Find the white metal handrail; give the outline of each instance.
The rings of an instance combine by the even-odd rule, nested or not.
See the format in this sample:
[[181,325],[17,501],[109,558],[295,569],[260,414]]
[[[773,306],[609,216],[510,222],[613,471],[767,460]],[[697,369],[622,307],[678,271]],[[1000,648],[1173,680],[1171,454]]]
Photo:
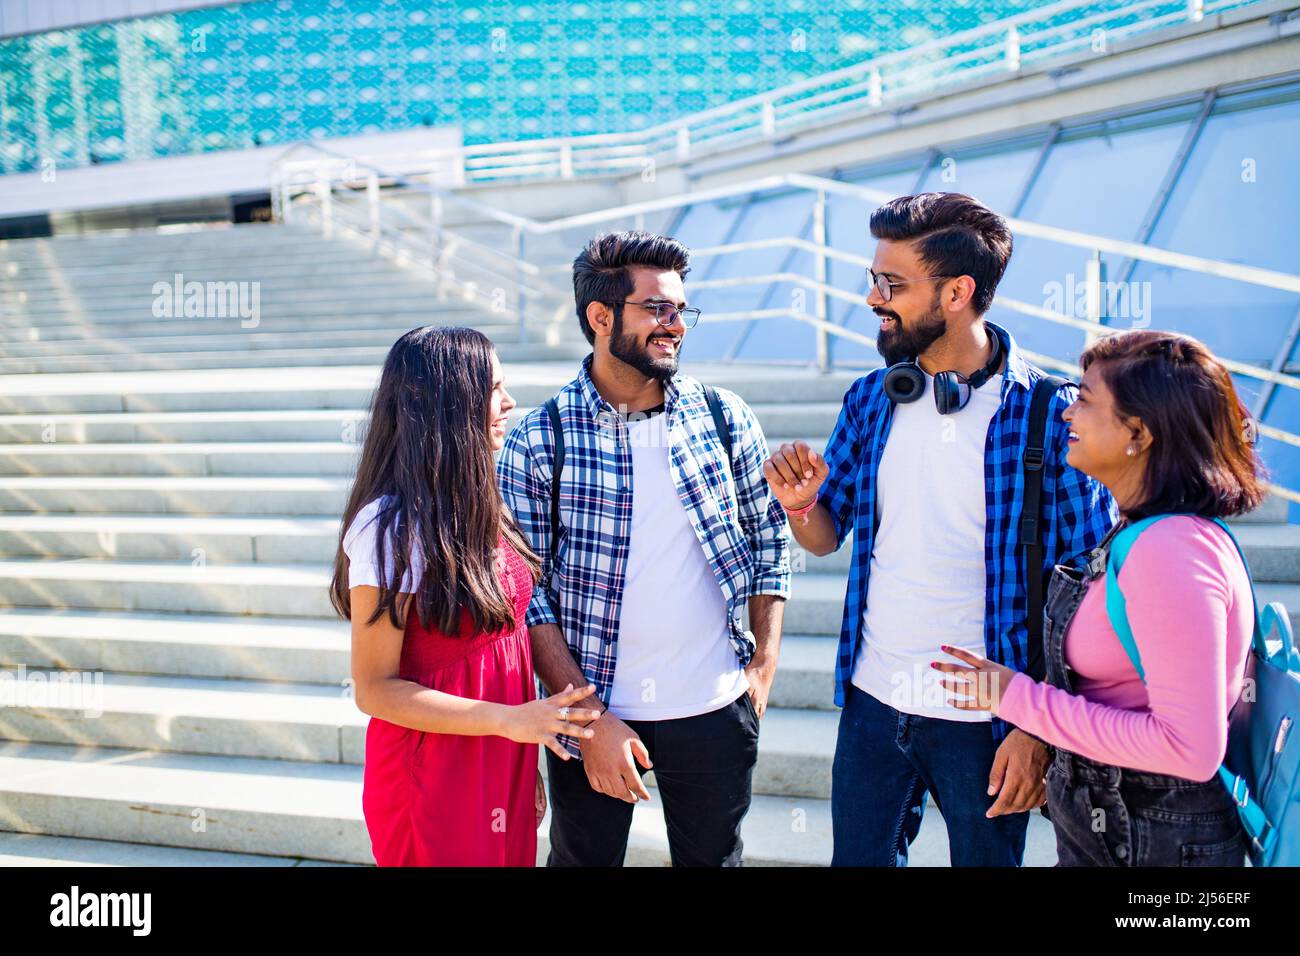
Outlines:
[[[827,267],[833,262],[868,268],[870,259],[829,245],[825,226],[828,197],[843,196],[874,207],[895,197],[891,194],[861,185],[801,173],[770,176],[543,221],[510,213],[411,177],[388,173],[376,166],[314,146],[302,146],[279,169],[274,195],[280,218],[290,219],[302,208],[329,229],[331,210],[358,206],[364,193],[367,213],[353,215],[350,225],[355,233],[372,238],[377,249],[389,245],[433,271],[440,281],[465,286],[464,273],[490,273],[497,282],[513,291],[521,339],[526,339],[530,325],[541,323],[552,341],[566,315],[571,314],[571,294],[543,277],[571,270],[570,262],[538,264],[526,256],[526,237],[551,235],[582,227],[594,227],[712,202],[745,201],[758,194],[794,193],[808,196],[815,230],[813,240],[791,235],[726,243],[692,250],[693,257],[723,259],[759,249],[776,249],[812,256],[814,276],[782,269],[765,274],[691,280],[692,289],[793,285],[813,293],[812,313],[796,309],[758,309],[705,315],[705,322],[748,322],[787,318],[809,325],[817,336],[817,366],[824,371],[831,367],[831,338],[874,347],[876,340],[828,320],[830,299],[863,305],[864,291],[841,289],[828,282]],[[1189,272],[1300,294],[1300,276],[1187,254],[1007,216],[1012,232],[1079,249],[1086,277],[1088,309],[1086,319],[998,294],[994,303],[1021,314],[1077,329],[1092,337],[1115,333],[1116,327],[1104,324],[1100,256],[1106,253]],[[510,231],[509,251],[469,239],[445,228],[441,218],[444,205],[456,205]],[[1221,359],[1229,371],[1275,386],[1300,390],[1300,377],[1230,359]],[[1023,352],[1030,362],[1078,376],[1078,365],[1047,355]],[[1262,424],[1260,434],[1300,447],[1300,436]],[[381,189],[381,183],[399,187],[406,204],[388,201],[394,191]],[[1300,503],[1300,493],[1274,485],[1274,493]],[[428,210],[428,219],[413,214],[408,205]],[[484,267],[488,259],[501,261],[500,270]],[[392,229],[393,217],[402,221],[402,228]]]
[[[430,208],[436,212],[439,202],[455,202],[491,220],[511,228],[518,244],[524,235],[548,235],[582,226],[591,226],[726,199],[785,190],[806,192],[814,206],[825,206],[828,195],[842,195],[876,206],[893,198],[892,194],[869,187],[805,174],[791,174],[763,177],[705,190],[688,192],[545,221],[512,214],[425,184],[413,183],[336,154],[327,157],[351,166],[346,172],[355,182],[363,170],[371,187],[365,192],[372,206],[380,203],[381,192],[375,184],[381,176],[431,196]],[[1178,269],[1300,294],[1300,276],[1182,253],[1143,244],[1048,225],[1014,217],[1006,217],[1012,232],[1078,248],[1088,255],[1087,268],[1104,252]],[[834,260],[865,268],[870,261],[824,242],[811,242],[792,235],[730,244],[693,251],[696,257],[730,255],[758,248],[779,247],[807,252],[823,261]],[[1099,310],[1085,320],[1000,296],[995,301],[1022,313],[1104,335],[1115,330],[1101,323]],[[1300,388],[1300,378],[1234,361],[1231,367],[1234,372],[1290,388]],[[519,255],[515,266],[538,282],[539,275],[571,268],[569,262],[538,266]],[[328,180],[316,182],[304,196],[331,195],[340,184]],[[290,185],[282,182],[281,215],[287,217],[293,204]],[[450,234],[434,219],[423,224],[432,237]],[[1100,287],[1099,270],[1086,268],[1090,283]],[[771,283],[771,277],[757,276],[750,281]],[[404,207],[388,204],[413,219]],[[1100,307],[1100,294],[1088,297]],[[316,167],[328,175],[329,165]],[[370,218],[381,218],[376,208]]]

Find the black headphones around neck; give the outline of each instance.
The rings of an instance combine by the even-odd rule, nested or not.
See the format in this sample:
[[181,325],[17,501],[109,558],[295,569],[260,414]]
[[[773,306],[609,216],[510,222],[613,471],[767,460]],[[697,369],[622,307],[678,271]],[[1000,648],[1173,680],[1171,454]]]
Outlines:
[[[934,377],[933,390],[936,407],[940,414],[950,414],[960,410],[967,405],[974,390],[983,386],[997,371],[1004,351],[1009,351],[1009,347],[1002,340],[1002,331],[990,323],[984,324],[993,342],[991,357],[983,367],[968,378],[956,371],[940,371]],[[907,404],[918,400],[924,390],[926,375],[914,359],[890,365],[884,379],[884,389],[887,397],[896,404]]]

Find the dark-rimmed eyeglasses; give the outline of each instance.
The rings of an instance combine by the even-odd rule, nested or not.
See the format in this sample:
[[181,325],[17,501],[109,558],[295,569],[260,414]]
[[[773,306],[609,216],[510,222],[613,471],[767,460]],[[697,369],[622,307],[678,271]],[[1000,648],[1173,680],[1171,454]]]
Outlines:
[[679,314],[686,328],[691,330],[698,322],[701,315],[701,310],[697,308],[689,308],[679,309],[671,303],[656,301],[639,302],[631,300],[624,300],[624,304],[631,304],[639,306],[652,312],[657,323],[665,327],[671,327]]
[[950,275],[936,275],[924,276],[909,280],[891,279],[885,274],[876,274],[868,267],[866,274],[869,285],[874,285],[884,301],[889,302],[892,298],[893,288],[925,280],[954,277]]

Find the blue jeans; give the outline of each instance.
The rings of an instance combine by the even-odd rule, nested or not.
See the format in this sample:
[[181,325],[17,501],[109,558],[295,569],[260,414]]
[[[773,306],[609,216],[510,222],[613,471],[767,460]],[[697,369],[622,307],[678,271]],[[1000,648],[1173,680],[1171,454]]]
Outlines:
[[850,684],[840,720],[832,776],[833,866],[906,866],[908,849],[920,829],[927,791],[932,794],[947,826],[952,866],[1021,866],[1030,812],[984,817],[997,797],[987,795],[988,779],[996,750],[990,722],[956,721],[901,713]]

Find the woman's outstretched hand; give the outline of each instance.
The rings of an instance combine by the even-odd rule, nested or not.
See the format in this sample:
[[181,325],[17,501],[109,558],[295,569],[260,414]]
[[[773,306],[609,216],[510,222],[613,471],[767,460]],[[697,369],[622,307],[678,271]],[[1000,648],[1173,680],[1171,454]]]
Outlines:
[[600,717],[602,712],[597,710],[571,708],[571,705],[592,695],[597,690],[593,684],[575,690],[570,683],[562,692],[523,704],[507,707],[501,735],[516,742],[543,744],[562,759],[569,759],[570,755],[555,737],[562,734],[580,738],[590,738],[594,732],[585,726]]
[[977,654],[955,647],[941,645],[941,651],[964,662],[968,666],[933,660],[931,667],[949,676],[940,678],[939,682],[947,690],[959,696],[947,700],[948,705],[965,710],[988,711],[996,715],[1003,694],[1017,672]]

